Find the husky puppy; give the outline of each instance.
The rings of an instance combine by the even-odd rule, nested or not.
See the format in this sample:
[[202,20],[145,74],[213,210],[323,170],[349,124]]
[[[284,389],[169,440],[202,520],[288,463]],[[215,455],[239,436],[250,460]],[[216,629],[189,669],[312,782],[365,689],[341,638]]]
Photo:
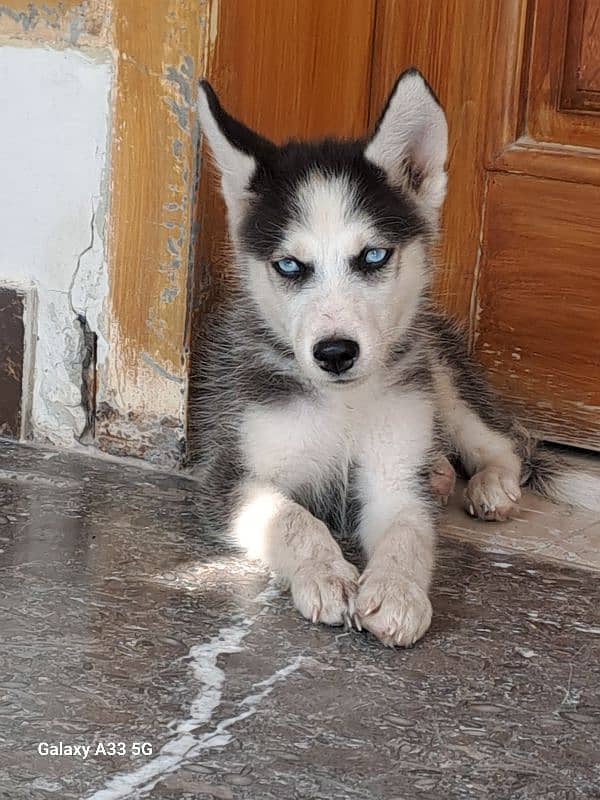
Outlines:
[[[552,459],[506,415],[469,358],[460,331],[430,307],[431,266],[428,257],[446,190],[447,124],[441,106],[423,77],[413,68],[400,76],[371,137],[362,141],[289,142],[278,147],[228,115],[207,82],[200,84],[199,121],[221,175],[239,284],[203,332],[196,354],[199,361],[190,422],[198,456],[193,469],[202,481],[208,520],[289,583],[294,602],[303,617],[331,625],[356,623],[390,646],[410,646],[428,630],[433,612],[428,596],[433,567],[436,507],[432,499],[432,479],[439,495],[450,493],[454,471],[440,453],[453,454],[470,479],[465,494],[466,512],[485,520],[503,520],[517,512],[523,484],[558,494]],[[362,576],[345,558],[331,531],[353,531],[367,556]]]

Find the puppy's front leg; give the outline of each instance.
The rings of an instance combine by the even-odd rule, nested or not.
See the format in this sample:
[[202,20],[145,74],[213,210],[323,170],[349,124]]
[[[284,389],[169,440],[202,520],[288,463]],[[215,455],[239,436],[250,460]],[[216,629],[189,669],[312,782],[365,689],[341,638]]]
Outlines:
[[289,581],[295,606],[303,616],[313,621],[333,625],[349,624],[354,613],[358,574],[356,568],[345,560],[339,547],[324,524],[274,486],[259,482],[249,482],[243,487],[241,499],[233,520],[233,532],[240,545],[245,548],[251,558],[260,560],[279,576]]
[[432,609],[428,596],[433,566],[434,528],[428,508],[414,493],[407,492],[404,498],[374,495],[364,508],[360,533],[369,561],[360,581],[360,588],[356,603],[358,622],[388,646],[410,646],[425,634],[431,623]]

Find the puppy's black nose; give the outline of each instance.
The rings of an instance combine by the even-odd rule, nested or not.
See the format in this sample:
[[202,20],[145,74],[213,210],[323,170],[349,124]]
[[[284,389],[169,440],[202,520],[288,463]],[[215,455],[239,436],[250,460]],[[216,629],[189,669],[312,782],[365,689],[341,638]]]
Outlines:
[[313,349],[313,357],[321,369],[331,373],[340,374],[350,369],[355,362],[359,354],[359,346],[357,342],[347,339],[327,339],[317,342]]

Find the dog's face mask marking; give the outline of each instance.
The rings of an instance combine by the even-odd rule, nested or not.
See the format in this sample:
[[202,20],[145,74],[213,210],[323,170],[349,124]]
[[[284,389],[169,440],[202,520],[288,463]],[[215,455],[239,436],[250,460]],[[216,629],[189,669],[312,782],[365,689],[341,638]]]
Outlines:
[[222,176],[222,187],[229,214],[230,229],[244,283],[269,326],[291,347],[304,374],[317,384],[344,385],[367,379],[386,363],[390,347],[410,323],[429,281],[425,252],[426,241],[435,229],[445,190],[446,124],[443,112],[423,78],[413,70],[400,77],[372,137],[365,142],[326,141],[318,143],[291,142],[279,147],[255,134],[224,112],[209,85],[201,85],[199,105],[201,123]]

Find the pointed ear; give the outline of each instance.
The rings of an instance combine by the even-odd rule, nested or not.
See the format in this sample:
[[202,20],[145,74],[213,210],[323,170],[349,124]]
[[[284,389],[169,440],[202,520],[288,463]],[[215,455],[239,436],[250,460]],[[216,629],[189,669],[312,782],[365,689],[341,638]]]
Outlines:
[[410,187],[425,205],[436,213],[444,201],[446,187],[446,175],[444,167],[447,155],[447,125],[444,113],[433,91],[418,70],[413,68],[404,72],[398,79],[374,132],[365,149],[365,156],[384,170],[392,183]]
[[199,86],[198,103],[198,111],[201,129],[208,142],[215,162],[221,174],[222,191],[232,221],[236,226],[248,197],[248,188],[259,162],[268,158],[276,148],[272,143],[256,134],[228,114],[222,107],[215,92],[207,81],[202,81]]

